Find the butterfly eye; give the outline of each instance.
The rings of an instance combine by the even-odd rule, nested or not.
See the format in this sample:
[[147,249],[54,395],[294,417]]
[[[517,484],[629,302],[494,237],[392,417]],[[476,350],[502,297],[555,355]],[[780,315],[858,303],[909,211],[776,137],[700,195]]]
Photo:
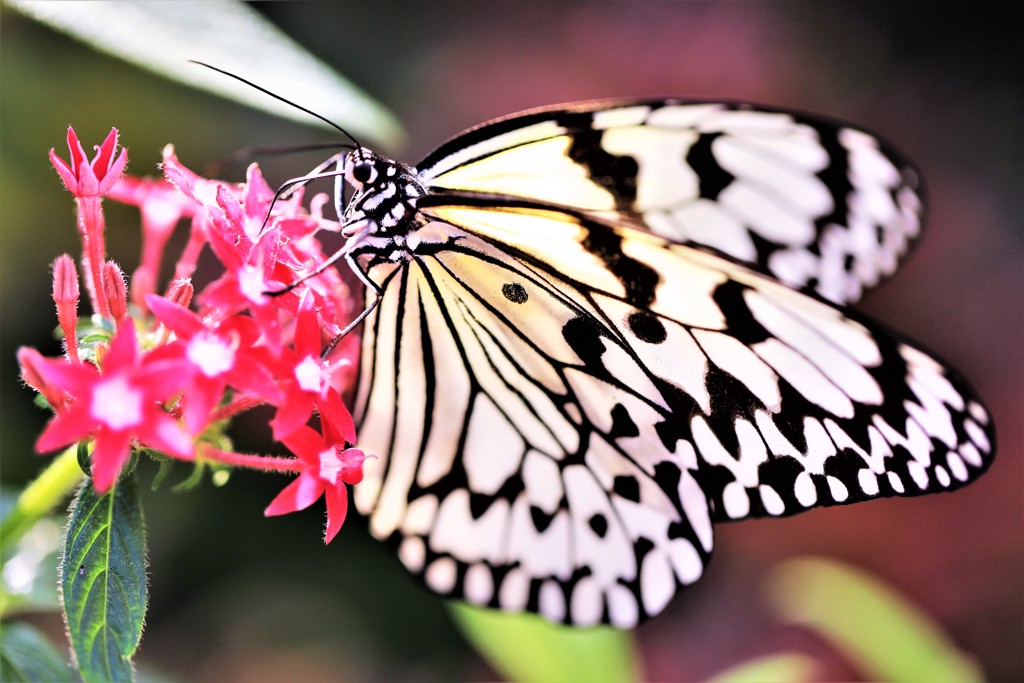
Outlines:
[[351,175],[353,179],[361,184],[365,184],[371,181],[376,174],[372,164],[368,162],[359,162],[352,167]]

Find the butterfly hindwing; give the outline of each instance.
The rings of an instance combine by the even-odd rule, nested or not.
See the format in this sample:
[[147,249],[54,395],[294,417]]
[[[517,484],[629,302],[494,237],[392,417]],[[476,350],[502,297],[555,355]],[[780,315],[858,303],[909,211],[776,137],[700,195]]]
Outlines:
[[898,156],[869,134],[806,116],[728,104],[656,100],[614,103],[600,102],[537,110],[489,122],[442,145],[418,166],[419,173],[434,191],[464,191],[529,198],[613,217],[632,217],[650,231],[676,242],[689,242],[713,248],[769,274],[792,287],[812,290],[836,303],[855,303],[865,290],[893,272],[919,231],[921,205],[916,175]]
[[677,588],[699,579],[712,547],[711,521],[790,513],[816,506],[955,488],[984,470],[992,444],[987,415],[962,382],[938,361],[867,322],[719,256],[592,216],[531,203],[436,196],[425,198],[419,209],[429,220],[414,258],[397,264],[380,258],[367,269],[385,295],[366,327],[357,414],[361,445],[382,458],[356,490],[356,505],[371,517],[371,532],[397,544],[402,561],[436,591],[482,604],[540,612],[556,622],[633,624],[660,611]]
[[397,273],[386,283],[384,300],[369,324],[357,413],[361,419],[360,443],[382,458],[356,489],[356,505],[371,516],[371,533],[396,542],[401,560],[436,592],[506,609],[531,609],[553,620],[585,625],[603,621],[627,627],[661,610],[678,587],[699,579],[712,544],[708,506],[692,475],[697,460],[667,453],[652,424],[669,418],[664,408],[642,394],[644,373],[623,347],[618,350],[617,378],[581,347],[588,343],[616,347],[592,309],[567,298],[560,280],[511,260],[489,243],[448,228],[455,242],[402,268],[383,263],[370,274]]

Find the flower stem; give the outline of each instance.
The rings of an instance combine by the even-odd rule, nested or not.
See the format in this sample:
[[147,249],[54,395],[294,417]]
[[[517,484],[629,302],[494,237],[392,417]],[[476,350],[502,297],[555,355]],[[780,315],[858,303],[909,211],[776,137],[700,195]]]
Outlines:
[[69,495],[84,476],[77,459],[77,444],[70,447],[52,461],[40,475],[23,490],[14,506],[0,524],[0,550],[6,552],[38,520],[49,513]]
[[294,473],[303,471],[303,464],[301,460],[291,457],[278,457],[251,455],[224,451],[208,445],[204,445],[201,451],[202,456],[206,459],[233,466],[268,471],[287,472]]

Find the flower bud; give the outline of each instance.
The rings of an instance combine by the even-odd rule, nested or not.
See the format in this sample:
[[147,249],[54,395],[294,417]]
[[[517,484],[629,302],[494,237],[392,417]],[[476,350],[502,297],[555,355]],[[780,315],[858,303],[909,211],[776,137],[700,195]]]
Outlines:
[[65,394],[62,390],[46,381],[40,368],[46,362],[45,358],[34,349],[27,347],[20,347],[17,352],[17,357],[21,370],[21,376],[24,382],[44,396],[54,410],[61,410],[65,404]]
[[117,264],[113,261],[108,261],[103,265],[102,274],[102,281],[103,295],[106,300],[111,316],[115,322],[121,322],[127,315],[127,290],[123,273]]
[[189,278],[182,278],[171,281],[165,298],[178,305],[187,308],[190,306],[194,292],[194,288]]
[[53,264],[53,289],[52,294],[56,305],[58,321],[65,338],[66,351],[70,359],[78,360],[76,331],[77,321],[77,309],[80,293],[77,271],[73,260],[68,254],[63,254],[56,259]]

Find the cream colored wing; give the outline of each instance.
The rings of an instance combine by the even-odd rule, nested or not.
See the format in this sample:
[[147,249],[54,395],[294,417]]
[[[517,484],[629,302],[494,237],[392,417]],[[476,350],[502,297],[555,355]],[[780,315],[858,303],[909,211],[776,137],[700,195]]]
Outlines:
[[354,497],[374,536],[394,542],[403,563],[436,592],[492,607],[539,612],[551,620],[583,625],[604,622],[628,627],[660,611],[678,589],[699,579],[712,549],[712,522],[800,512],[811,507],[958,488],[977,476],[990,462],[993,435],[986,410],[956,373],[922,350],[895,338],[872,322],[798,292],[723,258],[579,212],[556,211],[524,201],[496,207],[490,200],[429,196],[418,207],[428,222],[412,259],[394,263],[381,257],[367,265],[367,273],[383,290],[383,301],[365,323],[357,412],[361,447],[376,455]]

